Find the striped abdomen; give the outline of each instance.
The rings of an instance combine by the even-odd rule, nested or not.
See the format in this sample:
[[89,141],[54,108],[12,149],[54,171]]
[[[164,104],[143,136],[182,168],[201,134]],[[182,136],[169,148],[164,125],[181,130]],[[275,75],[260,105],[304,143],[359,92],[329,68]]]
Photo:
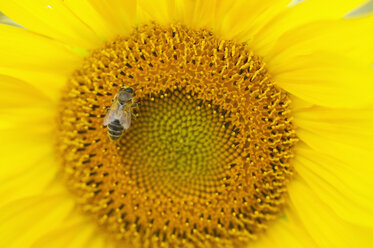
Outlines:
[[120,123],[118,119],[117,119],[112,122],[108,124],[108,134],[112,141],[113,140],[117,140],[121,135],[124,129]]

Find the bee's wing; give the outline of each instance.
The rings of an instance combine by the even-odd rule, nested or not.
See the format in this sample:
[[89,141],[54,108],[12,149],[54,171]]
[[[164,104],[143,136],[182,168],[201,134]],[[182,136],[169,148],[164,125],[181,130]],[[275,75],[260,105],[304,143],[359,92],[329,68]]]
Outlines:
[[120,104],[114,103],[110,108],[104,118],[104,122],[103,125],[106,126],[117,119],[121,118],[119,117],[121,113],[119,105]]
[[131,123],[131,114],[130,110],[123,110],[125,111],[121,111],[121,113],[118,119],[119,119],[121,125],[124,129],[128,129],[130,127]]

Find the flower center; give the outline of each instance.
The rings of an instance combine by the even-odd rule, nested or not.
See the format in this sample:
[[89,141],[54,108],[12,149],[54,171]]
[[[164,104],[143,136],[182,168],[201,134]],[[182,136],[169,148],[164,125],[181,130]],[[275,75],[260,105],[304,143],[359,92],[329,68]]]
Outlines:
[[[217,246],[237,247],[246,244],[266,228],[266,223],[280,214],[284,205],[287,184],[294,170],[290,164],[296,139],[291,120],[289,107],[290,101],[286,93],[274,85],[260,58],[252,53],[246,45],[219,39],[207,30],[192,30],[180,25],[162,26],[153,24],[138,28],[128,37],[119,37],[102,48],[92,52],[86,59],[82,67],[72,75],[61,100],[56,149],[68,187],[77,197],[77,202],[100,226],[108,234],[131,247],[158,247],[162,246],[177,247],[189,244],[196,247]],[[117,141],[111,140],[102,122],[114,97],[122,86],[130,86],[136,94],[135,100],[140,106],[132,108],[134,116],[131,125]]]
[[211,194],[216,194],[226,175],[224,168],[235,160],[236,156],[231,155],[236,154],[234,142],[236,135],[231,128],[225,128],[223,115],[219,115],[213,106],[208,107],[202,100],[196,101],[191,96],[177,89],[171,93],[161,95],[155,98],[141,100],[140,115],[133,123],[131,128],[120,141],[119,149],[119,156],[123,164],[127,169],[130,177],[144,192],[153,191],[152,195],[159,194],[175,202],[182,203],[187,200],[204,201],[211,198]]

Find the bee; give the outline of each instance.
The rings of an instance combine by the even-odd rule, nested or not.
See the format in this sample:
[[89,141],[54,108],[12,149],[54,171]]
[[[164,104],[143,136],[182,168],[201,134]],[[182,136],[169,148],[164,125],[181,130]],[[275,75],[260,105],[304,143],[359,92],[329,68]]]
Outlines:
[[112,101],[113,102],[110,108],[108,109],[104,119],[104,128],[106,125],[108,129],[107,131],[109,136],[111,140],[117,140],[122,134],[124,130],[129,128],[131,124],[132,110],[133,107],[137,106],[137,104],[134,104],[135,91],[130,87],[121,87],[119,91],[115,96]]

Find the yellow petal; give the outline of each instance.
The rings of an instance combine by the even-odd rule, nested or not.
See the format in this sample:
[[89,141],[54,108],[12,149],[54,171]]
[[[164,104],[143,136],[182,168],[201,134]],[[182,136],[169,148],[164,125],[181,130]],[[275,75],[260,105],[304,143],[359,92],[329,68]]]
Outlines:
[[371,150],[372,146],[371,140],[373,139],[373,106],[360,109],[332,109],[320,107],[314,107],[311,109],[304,109],[303,111],[299,111],[293,114],[295,123],[298,128],[320,135],[326,139],[344,143],[364,150],[368,152]]
[[301,56],[318,53],[323,51],[327,51],[335,53],[342,54],[363,62],[370,66],[373,62],[373,37],[370,33],[373,26],[373,16],[351,19],[321,21],[301,26],[288,31],[282,35],[268,54],[268,63],[273,64],[280,64],[282,59],[289,60],[294,60]]
[[[0,40],[0,74],[3,74],[21,79],[39,89],[46,95],[55,100],[59,98],[59,90],[64,86],[67,77],[72,71],[78,67],[82,59],[82,57],[67,49],[64,45],[45,37],[36,34],[21,28],[4,25],[0,25],[0,32],[3,36]],[[7,79],[11,85],[12,79]]]
[[220,29],[220,25],[226,14],[238,1],[226,1],[214,0],[208,1],[198,0],[194,1],[176,0],[163,0],[159,1],[145,0],[139,0],[138,16],[141,23],[144,23],[152,21],[156,21],[157,23],[166,24],[173,22],[179,22],[193,28],[207,28],[212,29],[218,33]]
[[297,136],[314,150],[331,156],[364,173],[373,172],[373,168],[366,163],[371,160],[371,142],[373,135],[372,129],[373,123],[373,107],[369,107],[364,109],[331,109],[318,107],[315,107],[294,113],[294,122],[297,127]]
[[166,24],[174,21],[181,20],[185,17],[181,16],[181,15],[184,10],[184,1],[172,0],[162,0],[158,1],[146,0],[138,0],[138,7],[137,12],[140,23],[145,23],[149,22],[154,21],[161,24]]
[[294,166],[298,176],[291,184],[288,190],[294,208],[310,234],[320,247],[369,247],[372,241],[371,235],[373,228],[373,194],[370,190],[373,186],[371,178],[373,169],[370,165],[371,144],[373,121],[372,108],[360,109],[332,109],[313,106],[302,109],[294,113],[294,121],[297,127],[297,134],[301,141],[297,146],[295,151]]
[[288,1],[286,0],[269,0],[261,1],[257,0],[251,1],[240,0],[236,1],[216,0],[207,1],[201,0],[192,1],[186,0],[162,0],[158,1],[146,0],[139,0],[138,16],[141,24],[153,21],[163,24],[168,24],[172,22],[179,22],[195,29],[203,28],[212,29],[215,34],[225,39],[232,39],[244,42],[248,41],[247,33],[252,33],[254,28],[256,30],[270,20],[275,14],[284,9]]
[[72,0],[65,0],[65,5],[81,20],[91,29],[101,37],[105,40],[110,39],[117,35],[117,31],[114,26],[110,25],[110,22],[104,18],[99,12],[99,10],[94,9],[92,5],[89,2],[89,0],[78,0],[80,1]]
[[99,231],[95,223],[91,222],[87,217],[82,215],[77,211],[72,214],[57,228],[48,232],[37,240],[32,246],[36,248],[46,248],[51,247],[56,248],[60,247],[62,248],[66,247],[77,248],[85,247],[96,248],[115,248],[114,242],[110,241],[105,238],[104,234]]
[[285,8],[288,1],[284,0],[247,1],[241,0],[236,1],[216,0],[207,1],[199,0],[194,1],[182,0],[163,0],[159,1],[145,0],[139,0],[139,18],[141,22],[155,21],[163,24],[167,24],[171,22],[180,22],[192,28],[205,28],[212,29],[218,35],[226,39],[234,39],[240,41],[247,41],[247,34],[252,32],[262,26],[272,18],[277,13]]
[[365,170],[346,165],[343,161],[333,158],[325,154],[315,151],[304,145],[297,146],[297,154],[295,160],[296,170],[305,182],[312,186],[312,189],[322,201],[330,207],[336,215],[348,222],[364,226],[369,226],[373,228],[373,202],[370,200],[373,199],[373,194],[371,190],[373,183],[371,179],[369,170]]
[[[226,10],[223,16],[220,17],[221,27],[218,29],[221,35],[228,39],[233,39],[242,42],[247,42],[251,45],[255,34],[268,23],[277,15],[282,12],[286,10],[289,0],[256,0],[254,1],[235,1],[235,4],[231,8]],[[259,40],[254,42],[260,42]]]
[[[52,155],[52,131],[54,127],[55,105],[38,90],[22,81],[3,76],[0,76],[0,140],[2,140],[0,147],[2,154],[0,157],[0,181],[17,175],[22,175],[23,171],[35,167],[48,155]],[[49,168],[54,169],[54,167]]]
[[300,178],[299,178],[292,181],[288,190],[293,209],[299,217],[308,232],[318,245],[317,247],[370,247],[373,241],[372,228],[368,227],[364,227],[360,225],[356,225],[346,221],[338,216],[330,206],[328,202],[322,201],[314,190],[317,184],[311,183],[307,183]]
[[290,95],[291,100],[292,104],[291,102],[292,113],[294,114],[300,111],[305,111],[310,109],[314,107],[314,104],[311,103],[303,100],[300,98],[293,95]]
[[[5,135],[2,140],[13,141],[17,142],[17,138],[25,137],[19,141],[25,140],[29,136],[37,135],[42,139],[41,134],[48,134],[50,136],[49,132],[52,130],[56,111],[56,105],[40,91],[40,90],[25,82],[11,77],[2,75],[0,73],[0,89],[1,93],[0,98],[0,131],[6,131],[1,134]],[[13,139],[11,135],[15,135]]]
[[331,0],[327,1],[321,0],[309,0],[307,1],[303,1],[298,4],[281,9],[284,10],[275,15],[259,30],[250,34],[246,38],[246,40],[251,40],[250,45],[259,55],[266,56],[268,52],[281,35],[282,35],[287,31],[305,24],[321,20],[336,19],[340,19],[351,10],[360,6],[368,0],[351,0],[347,1]]
[[63,1],[55,0],[35,0],[31,1],[25,0],[14,0],[12,1],[2,1],[0,5],[0,11],[2,12],[10,18],[28,29],[60,41],[72,46],[88,49],[96,47],[103,42],[102,41],[97,34],[71,12],[66,6]]
[[[11,172],[7,171],[6,174],[12,174],[3,180],[1,180],[0,193],[0,198],[1,206],[15,200],[27,197],[30,197],[38,195],[48,191],[48,188],[53,181],[57,179],[57,175],[58,167],[50,150],[48,155],[47,153],[33,164],[25,162],[31,166],[29,168],[25,168],[21,171],[16,174],[14,170],[10,171]],[[2,165],[8,167],[15,167],[19,164],[13,164],[9,163]],[[17,154],[13,154],[13,156],[17,156]],[[26,165],[22,164],[22,168]],[[22,148],[18,149],[22,151]],[[34,151],[36,149],[31,149]],[[47,150],[43,152],[48,152]],[[17,168],[16,170],[21,170]]]
[[309,247],[311,248],[317,246],[309,235],[302,223],[291,208],[287,208],[284,212],[284,214],[270,224],[267,230],[259,237],[257,241],[254,241],[251,247],[256,248],[264,248],[266,247],[271,248],[276,247],[280,248],[293,247],[302,247],[306,248]]
[[[66,223],[63,223],[64,228],[59,227],[59,228],[48,233],[35,242],[32,247],[55,247],[55,248],[59,247],[63,248],[64,247],[72,247],[70,248],[77,247],[77,248],[84,247],[106,247],[96,241],[94,243],[90,241],[97,236],[97,231],[93,223],[85,223],[77,222],[79,223],[67,225]],[[66,220],[65,222],[70,222],[70,220],[68,221]],[[68,218],[71,219],[71,216]]]
[[170,2],[174,2],[174,6],[170,4],[168,5],[173,7],[169,8],[171,20],[176,20],[181,22],[185,24],[189,27],[196,28],[205,28],[212,29],[216,34],[221,34],[221,27],[226,16],[229,11],[240,3],[240,1],[213,0],[209,1],[200,0],[192,1],[188,1],[181,0],[177,1],[167,1]]
[[[44,134],[49,134],[53,128],[55,112],[50,109],[46,107],[26,107],[12,108],[11,106],[8,108],[0,108],[0,116],[3,118],[0,122],[0,130],[7,131],[3,134],[8,138],[8,141],[15,141],[16,138],[20,138],[23,134],[32,135],[38,135],[40,138],[37,140],[47,140],[39,135]],[[11,135],[15,135],[13,139]]]
[[1,91],[0,100],[0,109],[11,107],[36,106],[47,106],[49,107],[53,102],[37,88],[23,81],[19,80],[15,78],[0,74],[0,93]]
[[125,35],[132,31],[136,24],[137,18],[136,14],[137,12],[137,2],[134,0],[125,0],[127,1],[119,0],[112,0],[108,1],[96,0],[88,0],[90,4],[101,16],[101,18],[105,20],[111,26],[111,30],[114,30],[116,35]]
[[64,193],[49,195],[47,194],[21,199],[0,207],[0,230],[1,236],[0,243],[0,247],[29,247],[39,238],[51,230],[58,228],[66,219],[73,210],[74,204],[71,197],[65,193]]
[[[53,121],[54,113],[48,113],[48,109],[41,107],[34,107],[18,107],[0,108],[0,115],[1,119],[0,124],[0,138],[2,141],[0,147],[2,154],[0,157],[0,180],[3,180],[16,177],[22,174],[25,170],[29,170],[41,164],[47,156],[51,156],[53,147],[52,132],[54,126]],[[50,164],[48,168],[44,168],[48,171],[53,171],[56,167],[52,160],[50,160],[45,162]]]
[[[2,141],[0,147],[2,154],[0,157],[0,180],[1,204],[5,204],[8,201],[21,197],[35,194],[43,191],[48,184],[55,179],[58,168],[53,155],[53,147],[51,127],[35,122],[30,124],[26,114],[24,117],[18,117],[17,125],[5,128],[0,127],[0,137]],[[39,128],[33,127],[39,125]]]
[[[195,28],[209,26],[210,22],[214,18],[217,6],[217,1],[215,0],[209,1],[197,0],[195,1],[167,1],[169,4],[170,20],[177,20],[182,22],[190,27]],[[225,1],[221,1],[222,3],[227,2]]]
[[348,108],[367,105],[373,103],[373,69],[368,65],[339,54],[330,52],[320,51],[320,52],[292,57],[283,57],[277,64],[273,63],[268,64],[269,71],[276,83],[282,88],[294,95],[304,100],[314,104],[331,107],[341,107]]

